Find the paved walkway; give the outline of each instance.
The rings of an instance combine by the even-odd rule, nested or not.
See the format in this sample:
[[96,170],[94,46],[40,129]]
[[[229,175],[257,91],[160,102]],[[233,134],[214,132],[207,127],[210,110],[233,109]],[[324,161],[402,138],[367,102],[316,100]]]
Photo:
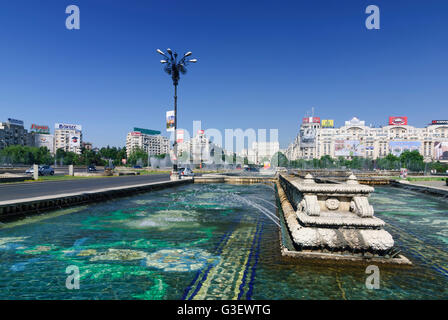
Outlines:
[[445,181],[413,181],[409,183],[415,185],[421,185],[429,187],[441,188],[447,190],[448,190],[448,186],[447,186]]

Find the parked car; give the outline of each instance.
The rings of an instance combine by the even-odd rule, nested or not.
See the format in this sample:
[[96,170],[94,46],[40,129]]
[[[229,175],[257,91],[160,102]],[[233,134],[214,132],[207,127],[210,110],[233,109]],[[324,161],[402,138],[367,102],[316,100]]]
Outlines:
[[96,172],[97,170],[95,166],[95,165],[92,164],[88,166],[87,171],[90,172]]
[[259,172],[259,169],[256,167],[245,167],[244,170],[246,172]]
[[[38,175],[41,176],[50,175],[54,175],[54,170],[51,166],[47,165],[40,165],[42,166],[38,166]],[[26,170],[26,174],[34,174],[34,166]]]
[[194,172],[189,168],[180,168],[179,171],[178,170],[180,176],[194,176]]

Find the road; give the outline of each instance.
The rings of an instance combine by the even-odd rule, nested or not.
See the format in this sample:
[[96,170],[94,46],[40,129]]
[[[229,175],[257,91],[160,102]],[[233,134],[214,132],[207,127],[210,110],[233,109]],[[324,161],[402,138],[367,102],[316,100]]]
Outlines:
[[23,199],[42,196],[53,195],[76,192],[89,191],[111,187],[128,186],[140,184],[165,181],[169,181],[169,174],[153,174],[151,175],[129,176],[94,178],[74,180],[35,182],[23,183],[0,185],[0,201]]

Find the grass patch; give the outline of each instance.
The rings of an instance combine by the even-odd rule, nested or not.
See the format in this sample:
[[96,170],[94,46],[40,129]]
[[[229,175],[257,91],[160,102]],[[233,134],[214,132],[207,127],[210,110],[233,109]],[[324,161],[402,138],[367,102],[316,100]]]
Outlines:
[[159,174],[168,174],[172,172],[168,170],[161,171],[163,170],[160,171],[156,170],[155,170],[141,170],[143,171],[139,171],[141,175]]
[[446,181],[447,178],[445,177],[409,177],[405,180],[412,181]]

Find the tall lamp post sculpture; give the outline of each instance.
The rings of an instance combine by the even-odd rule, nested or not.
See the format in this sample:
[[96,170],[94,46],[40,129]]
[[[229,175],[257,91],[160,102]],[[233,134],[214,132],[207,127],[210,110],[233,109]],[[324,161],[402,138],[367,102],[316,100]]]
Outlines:
[[168,48],[167,51],[168,55],[159,49],[157,49],[157,52],[162,55],[165,59],[159,61],[164,65],[164,70],[167,74],[171,76],[173,82],[174,88],[174,141],[173,148],[175,158],[173,163],[173,167],[172,178],[176,178],[178,174],[177,159],[178,159],[177,148],[177,89],[178,83],[180,79],[180,74],[185,74],[187,71],[186,66],[190,63],[196,63],[198,59],[186,59],[193,54],[190,52],[185,53],[183,57],[178,61],[178,55],[175,51],[174,54],[171,49]]

